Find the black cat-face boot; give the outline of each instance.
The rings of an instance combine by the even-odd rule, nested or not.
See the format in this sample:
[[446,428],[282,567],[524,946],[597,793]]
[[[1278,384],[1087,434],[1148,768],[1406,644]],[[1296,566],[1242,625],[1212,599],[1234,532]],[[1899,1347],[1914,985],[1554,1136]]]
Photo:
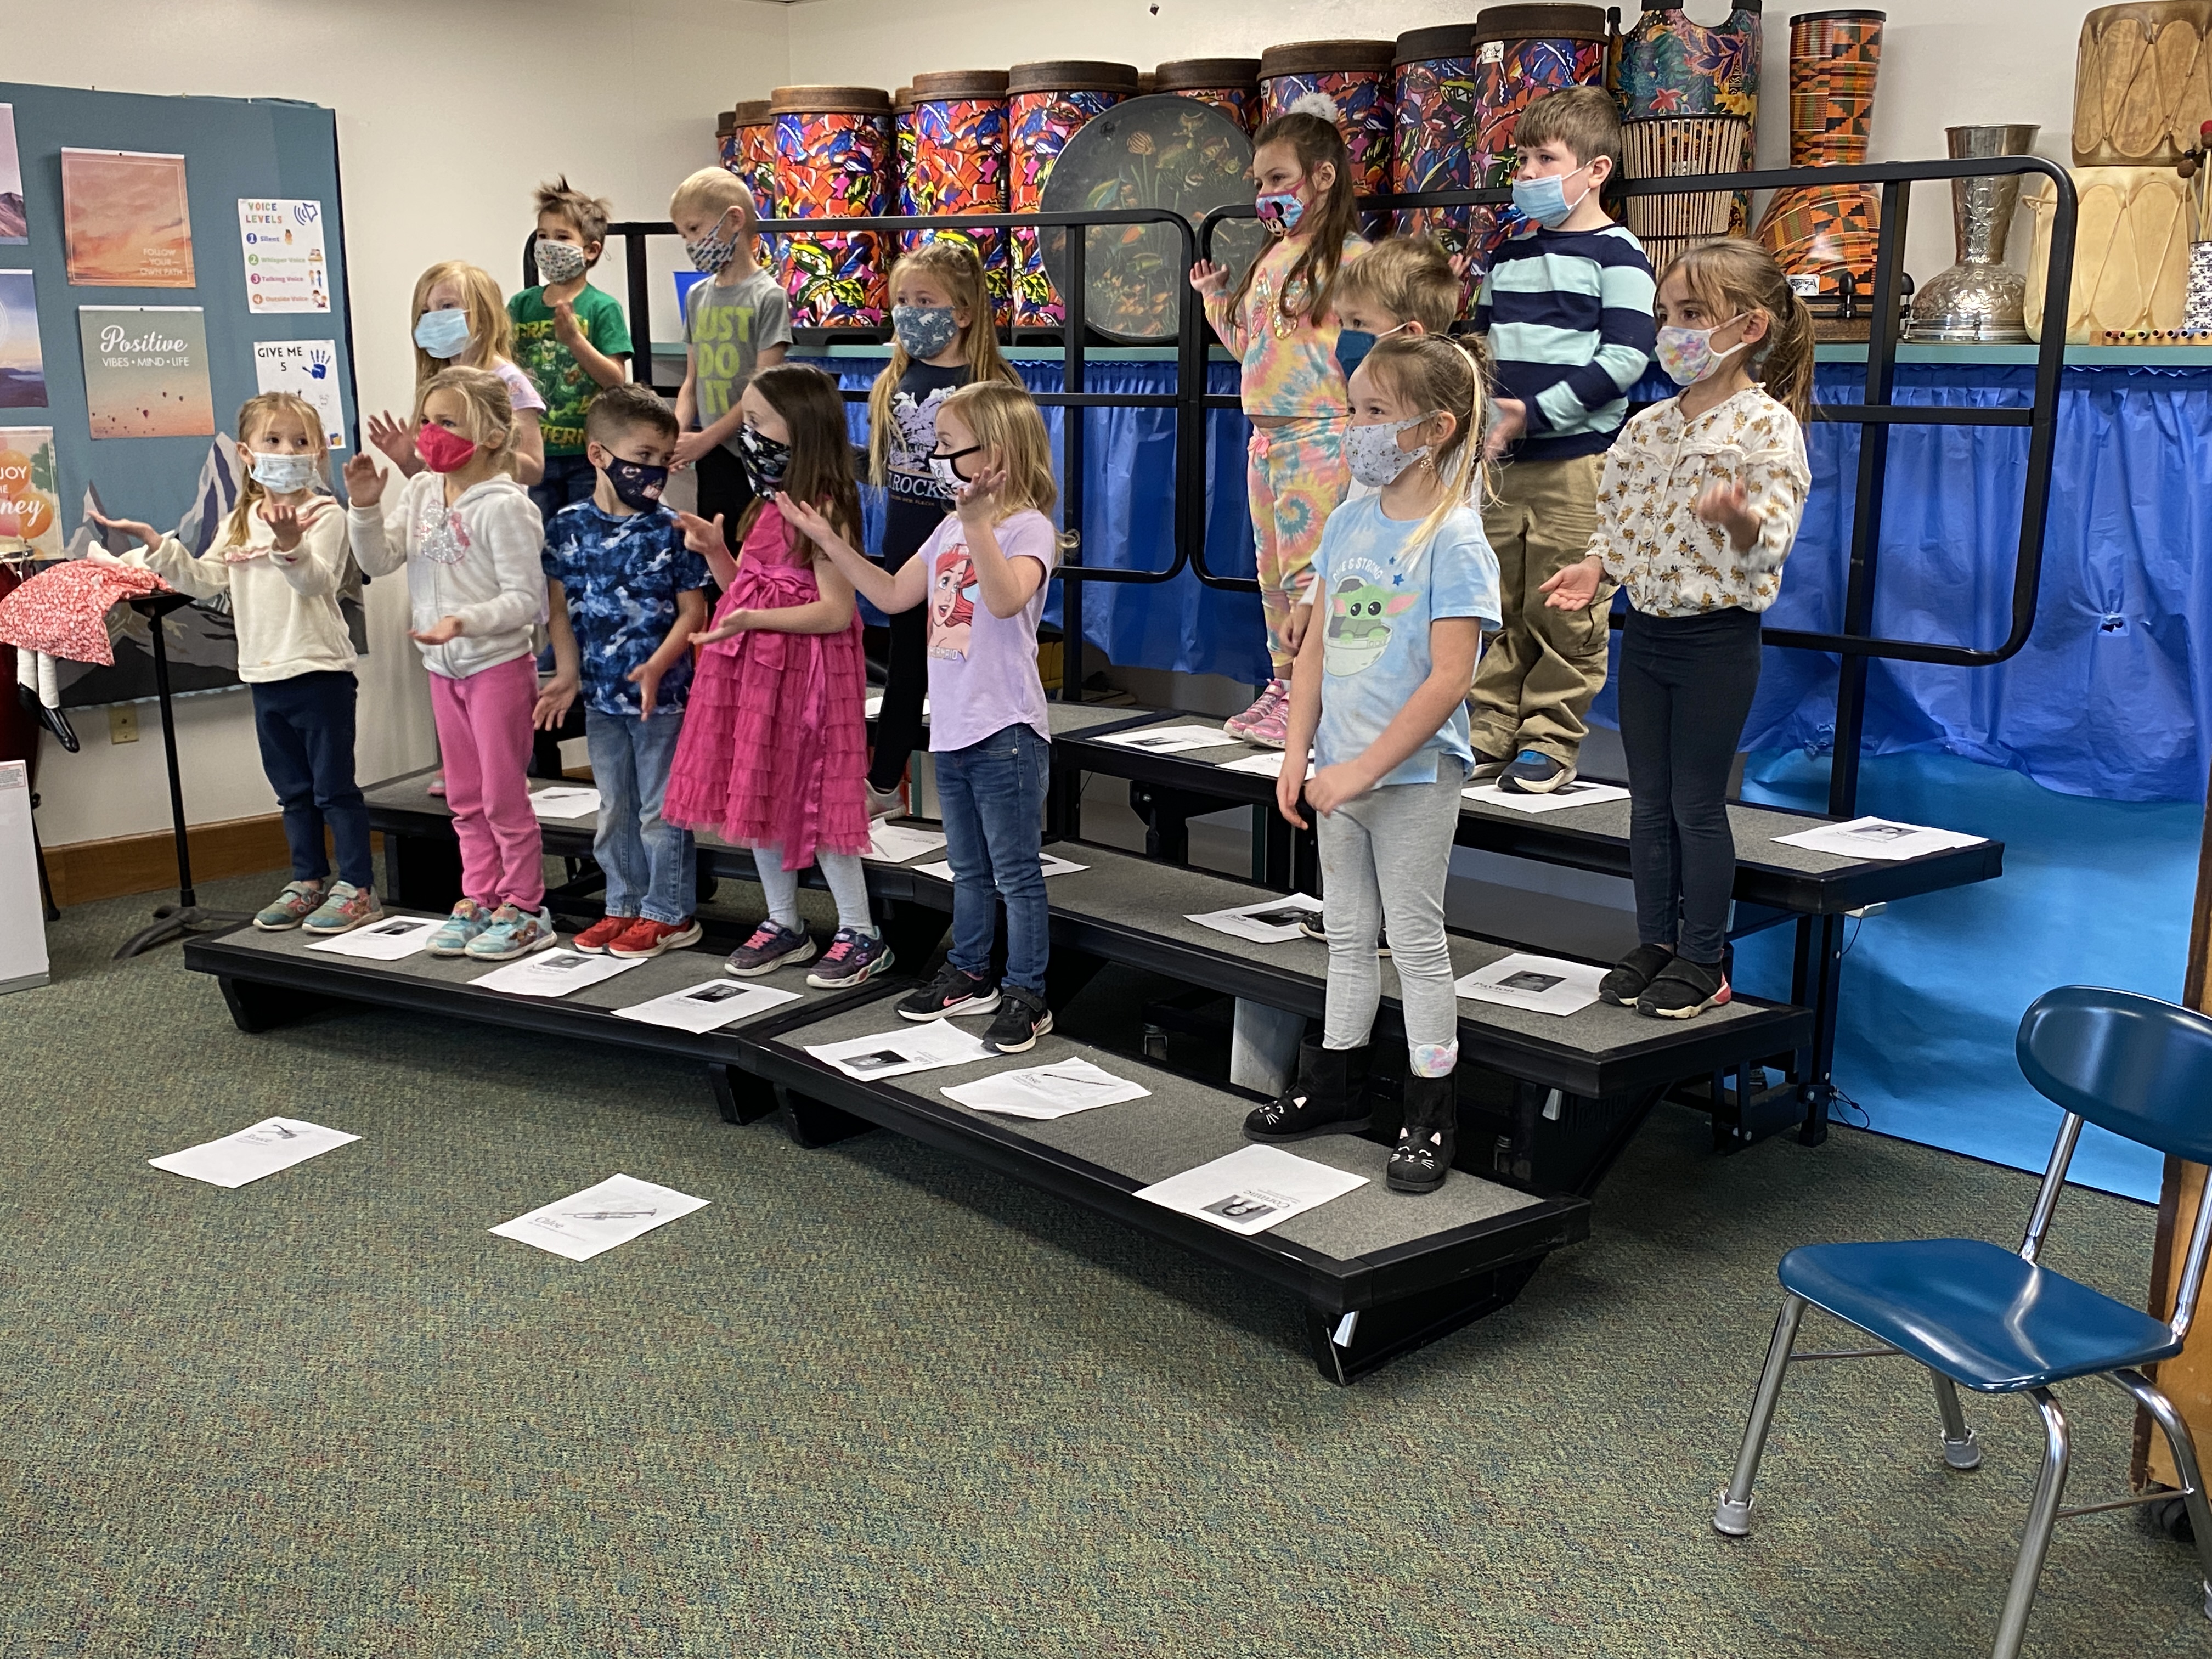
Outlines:
[[1440,1078],[1407,1077],[1404,1085],[1405,1126],[1387,1166],[1387,1184],[1392,1191],[1420,1195],[1436,1191],[1445,1182],[1455,1156],[1457,1107],[1455,1076],[1449,1074]]
[[1327,1050],[1316,1041],[1300,1044],[1297,1079],[1282,1097],[1249,1113],[1243,1126],[1246,1137],[1255,1141],[1274,1143],[1295,1141],[1325,1134],[1355,1133],[1370,1126],[1368,1086],[1369,1048],[1364,1045],[1352,1050]]

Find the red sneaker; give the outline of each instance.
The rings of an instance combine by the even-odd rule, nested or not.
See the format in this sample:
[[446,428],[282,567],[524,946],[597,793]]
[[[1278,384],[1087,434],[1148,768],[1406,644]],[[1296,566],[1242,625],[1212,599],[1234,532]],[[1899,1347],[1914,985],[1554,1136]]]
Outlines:
[[605,953],[612,943],[636,924],[638,918],[609,915],[574,937],[573,948],[585,952],[594,954]]
[[668,950],[684,948],[699,943],[704,933],[695,918],[678,923],[665,923],[641,918],[631,921],[626,929],[606,947],[615,957],[633,959],[653,957]]

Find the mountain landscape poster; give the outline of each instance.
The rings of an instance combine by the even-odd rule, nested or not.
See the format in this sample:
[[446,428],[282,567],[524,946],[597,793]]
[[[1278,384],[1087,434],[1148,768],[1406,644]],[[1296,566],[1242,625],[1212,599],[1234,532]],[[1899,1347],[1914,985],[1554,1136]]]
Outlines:
[[27,242],[27,223],[12,105],[0,103],[0,245],[21,245]]
[[47,407],[48,401],[35,297],[35,276],[30,270],[0,270],[0,409]]

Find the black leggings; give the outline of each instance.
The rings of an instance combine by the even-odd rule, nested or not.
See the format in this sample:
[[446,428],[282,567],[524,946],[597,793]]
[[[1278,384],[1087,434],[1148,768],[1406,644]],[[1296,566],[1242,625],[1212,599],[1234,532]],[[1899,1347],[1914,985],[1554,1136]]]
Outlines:
[[[923,706],[927,690],[927,641],[928,608],[926,602],[888,617],[889,648],[886,656],[886,676],[867,781],[871,787],[883,793],[895,789],[906,769],[910,754],[924,745]],[[888,502],[880,568],[895,574],[917,551],[944,519],[942,506],[912,501],[893,495]]]
[[1655,618],[1630,609],[1624,630],[1619,678],[1619,717],[1632,789],[1631,860],[1640,942],[1673,947],[1687,961],[1714,964],[1723,959],[1736,854],[1724,802],[1735,754],[1758,684],[1761,653],[1759,615],[1733,607],[1691,617]]

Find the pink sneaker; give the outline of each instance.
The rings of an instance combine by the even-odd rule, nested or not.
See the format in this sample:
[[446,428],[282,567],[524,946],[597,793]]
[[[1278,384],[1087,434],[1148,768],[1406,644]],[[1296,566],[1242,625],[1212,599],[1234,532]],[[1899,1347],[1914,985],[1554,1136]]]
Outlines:
[[1280,750],[1286,746],[1290,702],[1288,686],[1278,681],[1273,683],[1279,690],[1278,694],[1259,715],[1249,721],[1243,734],[1249,743]]
[[1286,702],[1287,687],[1280,679],[1271,678],[1261,690],[1254,703],[1243,713],[1224,721],[1224,730],[1231,735],[1249,739],[1252,727],[1264,720]]

